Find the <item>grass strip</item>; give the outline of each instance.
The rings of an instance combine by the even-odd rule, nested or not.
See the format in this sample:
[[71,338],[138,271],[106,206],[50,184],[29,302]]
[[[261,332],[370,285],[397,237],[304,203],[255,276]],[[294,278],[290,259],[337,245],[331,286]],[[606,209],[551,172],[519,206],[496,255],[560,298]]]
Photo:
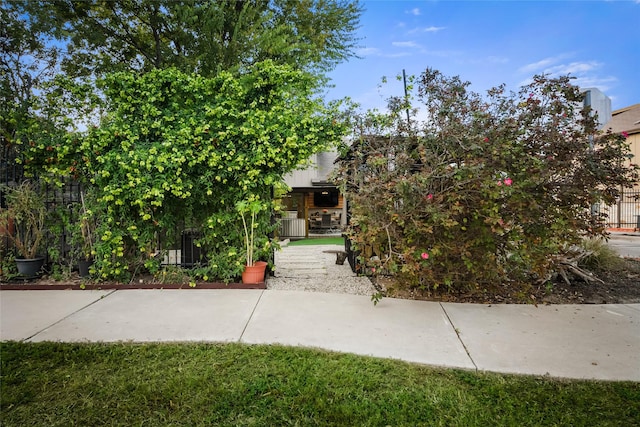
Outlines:
[[290,242],[288,246],[296,246],[317,245],[340,245],[344,246],[344,237],[323,237],[321,238],[312,238],[296,240]]
[[499,425],[518,426],[571,425],[628,426],[640,424],[640,383],[624,382],[572,381],[537,377],[505,375],[433,368],[402,362],[308,349],[277,346],[230,344],[83,344],[6,342],[1,344],[1,363],[0,424],[4,426],[39,425],[82,425],[145,426],[178,425],[265,426],[275,425],[364,426],[476,426]]

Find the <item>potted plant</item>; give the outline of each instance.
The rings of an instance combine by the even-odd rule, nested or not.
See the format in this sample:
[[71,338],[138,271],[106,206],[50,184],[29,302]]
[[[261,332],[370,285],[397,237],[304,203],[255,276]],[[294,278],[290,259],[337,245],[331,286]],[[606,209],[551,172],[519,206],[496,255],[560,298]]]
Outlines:
[[[263,261],[254,261],[254,232],[256,225],[256,216],[263,208],[263,204],[258,200],[254,200],[248,201],[241,201],[236,204],[236,209],[241,216],[244,230],[244,236],[246,251],[246,261],[244,270],[242,274],[242,282],[246,284],[255,284],[263,282],[267,263]],[[250,216],[250,223],[247,221]]]
[[0,227],[10,230],[10,224],[13,223],[13,233],[6,233],[17,252],[16,263],[18,271],[22,276],[31,277],[37,276],[44,263],[44,257],[37,254],[45,235],[45,221],[47,213],[44,198],[38,190],[37,186],[28,180],[14,187],[4,186],[7,208],[0,212]]

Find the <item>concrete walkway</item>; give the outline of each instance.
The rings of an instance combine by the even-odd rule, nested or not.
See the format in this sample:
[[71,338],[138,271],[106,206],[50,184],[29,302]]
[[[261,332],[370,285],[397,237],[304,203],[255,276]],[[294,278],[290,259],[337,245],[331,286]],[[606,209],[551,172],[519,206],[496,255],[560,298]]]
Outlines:
[[187,341],[259,343],[313,347],[385,358],[394,358],[425,364],[476,370],[553,376],[558,377],[640,381],[640,304],[614,305],[553,305],[549,306],[460,304],[384,299],[375,307],[368,296],[329,293],[276,290],[187,290],[47,291],[0,291],[0,336],[1,340],[84,342],[90,341],[177,342]]

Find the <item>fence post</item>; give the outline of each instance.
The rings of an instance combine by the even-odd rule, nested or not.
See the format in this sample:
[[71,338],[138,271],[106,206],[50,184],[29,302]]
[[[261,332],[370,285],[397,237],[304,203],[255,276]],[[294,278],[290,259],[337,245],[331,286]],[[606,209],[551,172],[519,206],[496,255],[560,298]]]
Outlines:
[[621,225],[622,218],[621,214],[622,206],[622,202],[624,198],[624,188],[622,185],[620,195],[618,199],[617,206],[617,226],[618,228],[622,228],[622,223]]

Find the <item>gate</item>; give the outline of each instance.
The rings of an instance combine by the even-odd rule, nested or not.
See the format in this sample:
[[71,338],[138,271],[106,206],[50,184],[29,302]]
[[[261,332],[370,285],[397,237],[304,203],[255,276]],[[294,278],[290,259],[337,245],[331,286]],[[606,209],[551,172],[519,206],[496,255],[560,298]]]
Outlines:
[[601,212],[608,214],[607,225],[608,228],[621,228],[632,229],[640,231],[640,190],[634,189],[635,190],[623,189],[616,205],[608,206],[605,205],[601,206]]

